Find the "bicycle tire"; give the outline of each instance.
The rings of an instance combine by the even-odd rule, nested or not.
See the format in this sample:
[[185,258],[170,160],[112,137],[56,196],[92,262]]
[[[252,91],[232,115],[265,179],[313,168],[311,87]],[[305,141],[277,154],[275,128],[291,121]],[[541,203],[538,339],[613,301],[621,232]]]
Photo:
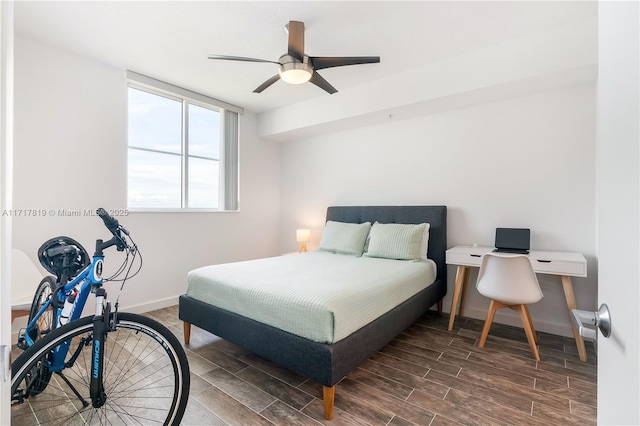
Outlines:
[[[55,276],[45,276],[41,281],[34,295],[28,319],[28,325],[33,320],[45,304],[52,296],[57,285]],[[51,375],[47,363],[42,361],[34,366],[27,381],[27,389],[30,395],[35,395],[41,392],[47,385]],[[50,305],[47,310],[43,312],[36,323],[31,329],[26,331],[34,342],[50,333],[55,326],[54,306]]]
[[[12,365],[11,406],[12,425],[32,424],[151,424],[178,425],[183,417],[188,400],[190,381],[188,362],[183,348],[175,336],[165,327],[156,321],[144,316],[130,313],[118,313],[116,331],[109,331],[104,343],[105,357],[103,379],[107,402],[100,408],[92,407],[89,395],[89,385],[91,376],[93,317],[81,318],[56,329],[38,341],[18,357]],[[73,364],[65,368],[62,373],[88,405],[84,406],[64,379],[57,374],[52,377],[44,390],[37,395],[24,394],[25,381],[31,370],[48,354],[67,340],[72,341],[65,362],[69,362],[78,350],[78,355]]]
[[[57,285],[55,276],[45,276],[41,281],[34,295],[28,320],[30,323],[40,310],[53,294],[53,292]],[[48,309],[42,314],[38,321],[38,327],[39,333],[35,336],[31,336],[34,341],[44,335],[48,334],[55,327],[54,320],[54,310],[53,305],[50,305]]]

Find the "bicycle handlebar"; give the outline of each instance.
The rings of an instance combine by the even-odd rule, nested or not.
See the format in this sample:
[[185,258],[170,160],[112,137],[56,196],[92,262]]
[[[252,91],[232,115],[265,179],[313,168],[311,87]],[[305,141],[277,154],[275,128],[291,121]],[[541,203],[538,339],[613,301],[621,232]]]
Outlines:
[[107,213],[107,211],[103,208],[98,208],[96,213],[103,221],[105,225],[110,232],[116,236],[119,225],[119,221]]
[[101,245],[103,249],[111,245],[116,245],[119,252],[125,249],[126,244],[121,234],[121,230],[125,235],[129,235],[129,233],[124,227],[120,225],[117,219],[112,216],[103,208],[97,208],[96,213],[103,221],[107,229],[113,234],[114,238],[109,241],[103,246],[101,241]]

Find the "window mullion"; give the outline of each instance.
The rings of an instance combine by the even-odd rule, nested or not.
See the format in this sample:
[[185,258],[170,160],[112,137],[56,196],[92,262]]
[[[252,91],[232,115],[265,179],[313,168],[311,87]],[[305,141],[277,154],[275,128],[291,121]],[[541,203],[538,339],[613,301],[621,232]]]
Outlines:
[[[218,197],[218,206],[226,209],[225,201],[226,193],[225,164],[223,161],[218,161],[219,166],[218,169],[219,188]],[[224,118],[225,116],[225,111],[221,109],[220,113],[219,138],[219,146],[218,159],[224,159],[226,154],[225,152],[226,148],[225,139],[225,130],[226,122]]]
[[183,134],[182,143],[182,153],[183,151],[182,160],[182,208],[189,208],[188,183],[188,175],[189,177],[188,168],[188,157],[189,153],[188,146],[189,137],[188,106],[188,102],[183,101],[183,123],[182,136]]
[[137,147],[135,146],[129,146],[128,149],[133,150],[147,152],[160,154],[178,156],[182,156],[182,154],[173,152],[166,151],[154,149]]

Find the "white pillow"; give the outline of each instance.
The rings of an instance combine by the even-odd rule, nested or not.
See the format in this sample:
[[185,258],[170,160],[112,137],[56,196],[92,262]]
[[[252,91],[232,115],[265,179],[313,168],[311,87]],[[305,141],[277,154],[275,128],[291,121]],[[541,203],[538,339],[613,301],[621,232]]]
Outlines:
[[368,249],[366,256],[402,260],[420,260],[425,246],[423,243],[425,234],[426,223],[413,225],[414,224],[381,224],[377,222],[371,227]]
[[367,222],[360,224],[348,223],[331,221],[327,221],[320,243],[319,250],[340,254],[344,254],[358,256],[362,256],[366,239],[371,228],[371,223]]
[[427,259],[429,235],[430,224],[425,222],[425,226],[420,250],[420,258],[425,260]]

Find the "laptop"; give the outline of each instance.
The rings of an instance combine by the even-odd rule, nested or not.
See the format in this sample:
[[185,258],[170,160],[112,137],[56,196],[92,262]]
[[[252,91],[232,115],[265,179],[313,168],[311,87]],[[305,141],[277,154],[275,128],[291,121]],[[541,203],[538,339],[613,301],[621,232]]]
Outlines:
[[495,245],[494,252],[528,254],[530,247],[530,229],[518,228],[496,228]]

